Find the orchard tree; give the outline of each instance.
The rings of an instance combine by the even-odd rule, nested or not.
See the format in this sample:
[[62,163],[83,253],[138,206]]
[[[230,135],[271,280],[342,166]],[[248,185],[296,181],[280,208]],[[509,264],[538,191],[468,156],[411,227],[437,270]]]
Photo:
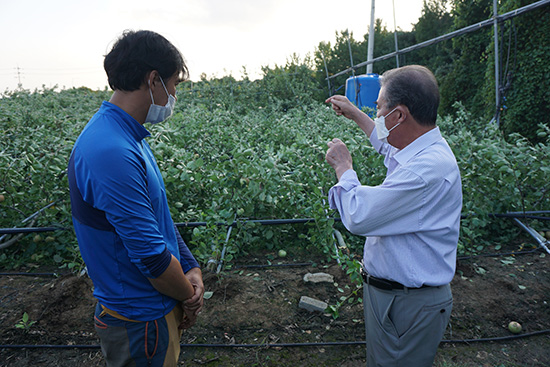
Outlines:
[[[525,13],[500,24],[501,83],[500,87],[501,101],[501,111],[500,120],[502,130],[508,135],[512,133],[520,133],[533,142],[542,142],[545,137],[537,135],[539,123],[550,126],[550,81],[548,77],[550,73],[550,64],[548,60],[550,49],[550,7],[546,6],[538,10]],[[531,0],[505,0],[499,8],[499,13],[505,13],[535,2]],[[487,78],[487,89],[492,90],[494,99],[494,78]],[[492,71],[494,76],[494,63],[490,62],[487,67],[487,75]]]
[[[453,26],[453,19],[449,11],[449,0],[425,0],[423,5],[422,14],[418,21],[414,26],[413,30],[415,39],[415,43],[420,43],[446,34],[450,32]],[[443,79],[449,72],[452,66],[452,41],[448,40],[421,49],[413,53],[415,56],[416,63],[426,66],[433,71],[438,80]]]
[[[453,62],[448,73],[440,80],[441,98],[440,112],[448,113],[452,112],[455,102],[460,102],[476,115],[487,115],[492,117],[494,109],[488,109],[482,90],[485,81],[486,67],[488,57],[487,53],[488,47],[492,42],[491,31],[487,28],[481,29],[452,39],[452,52],[450,56]],[[452,6],[453,30],[457,30],[490,18],[492,13],[492,0],[453,0]]]

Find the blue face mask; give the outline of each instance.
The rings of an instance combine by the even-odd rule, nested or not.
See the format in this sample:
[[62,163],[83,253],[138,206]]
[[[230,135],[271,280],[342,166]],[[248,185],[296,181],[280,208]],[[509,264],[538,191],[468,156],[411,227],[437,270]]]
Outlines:
[[174,108],[176,100],[175,97],[169,94],[161,77],[160,79],[166,93],[168,96],[168,100],[165,106],[156,105],[150,88],[149,89],[150,94],[152,102],[145,120],[145,122],[148,122],[152,124],[156,124],[165,120],[170,117],[173,113]]
[[391,131],[401,124],[402,123],[399,123],[394,126],[389,130],[387,128],[385,122],[385,118],[395,111],[397,107],[390,112],[384,116],[381,116],[375,119],[374,121],[377,133],[377,136],[380,141],[384,143],[388,143],[387,141],[387,137],[388,137]]

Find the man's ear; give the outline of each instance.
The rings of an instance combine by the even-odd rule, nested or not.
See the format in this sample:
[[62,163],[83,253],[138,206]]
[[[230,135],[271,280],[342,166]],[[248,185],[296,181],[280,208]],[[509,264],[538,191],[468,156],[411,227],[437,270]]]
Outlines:
[[157,70],[153,70],[146,74],[145,81],[146,86],[152,90],[154,89],[159,79],[159,74]]
[[397,121],[401,123],[405,121],[410,114],[410,112],[407,106],[403,105],[399,105],[398,107],[397,105],[397,111],[395,112],[399,113]]

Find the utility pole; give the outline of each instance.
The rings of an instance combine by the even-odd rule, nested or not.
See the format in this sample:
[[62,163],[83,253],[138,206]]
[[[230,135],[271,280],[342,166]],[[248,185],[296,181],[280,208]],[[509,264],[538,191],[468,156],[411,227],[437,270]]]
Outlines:
[[[371,0],[371,16],[369,33],[368,44],[368,50],[367,61],[371,61],[373,59],[374,39],[374,33],[375,11],[375,0]],[[372,73],[373,67],[373,63],[368,63],[366,73],[368,74]]]
[[18,80],[18,88],[20,89],[22,88],[21,75],[21,69],[18,65],[16,68],[17,77],[16,75],[16,77]]

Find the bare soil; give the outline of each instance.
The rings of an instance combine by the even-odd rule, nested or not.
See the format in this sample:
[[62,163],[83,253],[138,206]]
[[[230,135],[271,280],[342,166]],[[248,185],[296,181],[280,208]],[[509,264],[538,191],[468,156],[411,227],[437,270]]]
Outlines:
[[[207,290],[213,292],[212,298],[206,300],[204,309],[196,325],[183,334],[181,364],[193,366],[335,366],[348,367],[365,365],[364,329],[362,305],[356,301],[346,303],[339,310],[339,317],[317,312],[312,313],[298,307],[300,296],[308,296],[335,305],[341,297],[347,297],[356,287],[336,263],[324,264],[313,259],[280,259],[286,266],[254,267],[267,264],[265,257],[242,258],[232,269],[218,274],[205,271],[204,279]],[[549,255],[541,251],[514,256],[478,257],[460,260],[452,286],[455,301],[450,325],[436,357],[435,366],[550,366],[550,282]],[[38,276],[0,275],[0,366],[104,366],[92,320],[96,300],[92,296],[92,283],[89,278],[69,274],[57,277],[45,275]],[[309,272],[325,272],[334,276],[334,283],[305,284],[302,277]],[[524,329],[516,336],[507,329],[510,321],[519,321]],[[25,328],[17,328],[25,311],[32,325]],[[48,272],[52,269],[33,269],[33,272]],[[311,265],[287,266],[310,261]]]

